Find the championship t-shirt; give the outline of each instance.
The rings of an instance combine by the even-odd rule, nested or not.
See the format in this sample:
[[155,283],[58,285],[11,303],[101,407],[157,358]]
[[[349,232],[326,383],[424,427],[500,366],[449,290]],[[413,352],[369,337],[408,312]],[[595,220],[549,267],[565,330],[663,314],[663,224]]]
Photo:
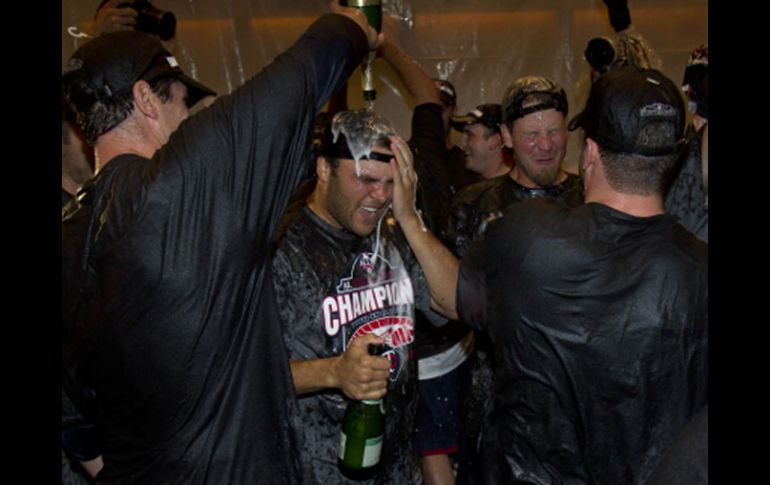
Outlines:
[[[385,215],[379,229],[366,238],[332,227],[320,219],[308,207],[303,207],[287,227],[285,235],[279,244],[273,262],[274,283],[286,342],[290,358],[304,360],[332,357],[342,354],[352,341],[365,334],[374,333],[386,340],[384,355],[390,359],[391,367],[388,391],[384,399],[386,428],[378,474],[370,483],[412,483],[416,472],[410,444],[413,421],[416,409],[417,360],[413,354],[415,307],[431,315],[430,300],[424,276],[389,212]],[[299,451],[304,467],[305,477],[320,483],[348,483],[339,470],[337,461],[340,427],[348,400],[339,390],[328,390],[298,397],[304,447]]]

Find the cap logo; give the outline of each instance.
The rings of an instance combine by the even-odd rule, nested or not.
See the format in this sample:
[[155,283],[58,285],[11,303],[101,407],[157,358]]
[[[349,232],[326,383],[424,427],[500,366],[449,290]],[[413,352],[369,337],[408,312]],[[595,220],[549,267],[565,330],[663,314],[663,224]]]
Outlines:
[[178,67],[179,64],[178,63],[174,56],[168,56],[167,55],[166,60],[171,67],[174,68]]
[[640,117],[676,117],[676,111],[674,107],[670,105],[662,103],[653,103],[645,106],[640,109]]
[[481,118],[483,117],[483,113],[478,109],[475,109],[470,113],[477,118]]
[[647,76],[646,80],[651,83],[659,86],[660,84],[660,82],[652,78],[648,77]]

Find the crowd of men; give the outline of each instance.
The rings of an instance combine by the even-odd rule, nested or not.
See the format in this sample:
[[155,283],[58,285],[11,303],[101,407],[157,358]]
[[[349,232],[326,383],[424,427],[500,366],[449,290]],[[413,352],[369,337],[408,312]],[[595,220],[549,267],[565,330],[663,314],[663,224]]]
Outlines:
[[[368,484],[667,483],[676,469],[677,483],[699,483],[707,469],[703,452],[685,462],[676,452],[691,434],[707,432],[708,370],[707,124],[707,70],[691,70],[686,78],[698,125],[687,127],[687,111],[680,87],[656,69],[622,58],[594,78],[586,102],[571,119],[565,90],[553,80],[532,74],[512,80],[502,99],[457,116],[454,85],[431,78],[387,36],[374,30],[360,11],[333,4],[290,48],[242,85],[191,116],[191,107],[216,93],[186,74],[157,36],[125,27],[96,36],[73,53],[62,75],[62,438],[63,456],[100,483]],[[390,122],[368,109],[318,113],[373,48],[391,65],[415,98],[410,140],[401,137]],[[366,477],[353,476],[339,463],[340,425],[350,400],[383,400],[385,426],[379,462]],[[563,171],[569,133],[580,138],[579,175]],[[694,217],[695,229],[677,215],[676,201],[686,198]],[[463,134],[453,153],[446,141],[451,128]],[[459,152],[462,167],[478,179],[460,187]],[[708,67],[702,48],[688,65]],[[706,198],[702,207],[674,190]],[[114,1],[101,4],[120,13]]]

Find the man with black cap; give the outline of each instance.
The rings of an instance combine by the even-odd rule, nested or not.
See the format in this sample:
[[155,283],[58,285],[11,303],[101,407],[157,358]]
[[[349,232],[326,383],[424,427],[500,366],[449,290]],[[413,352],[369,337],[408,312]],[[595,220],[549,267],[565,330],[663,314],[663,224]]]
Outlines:
[[[568,111],[566,93],[557,83],[544,77],[528,76],[517,79],[506,91],[499,119],[500,138],[508,148],[513,150],[513,168],[503,174],[465,188],[453,198],[441,239],[458,255],[462,256],[473,240],[482,234],[489,220],[500,215],[509,205],[532,198],[548,197],[571,207],[582,203],[582,188],[579,177],[561,169],[566,154],[567,140],[566,118]],[[492,119],[491,112],[487,118]]]
[[475,243],[460,264],[456,307],[463,320],[490,333],[498,366],[493,406],[484,437],[484,483],[644,483],[684,425],[706,403],[708,388],[708,248],[663,212],[662,183],[682,150],[685,118],[684,103],[676,85],[657,70],[619,66],[594,82],[585,108],[572,126],[580,127],[583,149],[580,165],[585,189],[585,205],[567,209],[546,197],[512,206],[502,218],[490,224],[485,237]]
[[[368,483],[412,483],[418,473],[411,443],[417,400],[417,371],[414,353],[415,333],[415,311],[419,310],[436,325],[447,320],[431,311],[431,307],[454,318],[454,278],[434,278],[446,271],[457,273],[457,262],[439,258],[450,254],[424,227],[415,209],[415,167],[408,144],[397,135],[388,121],[365,109],[337,112],[324,129],[316,163],[317,182],[311,196],[289,207],[277,238],[273,268],[273,277],[292,373],[306,445],[299,453],[306,483],[343,484],[359,478]],[[350,400],[383,400],[385,428],[379,464],[362,475],[338,466],[341,423],[347,405]],[[369,355],[367,348],[372,344],[384,346],[380,356]],[[421,249],[412,254],[409,244]]]
[[301,165],[309,158],[312,119],[317,111],[358,65],[366,51],[381,41],[359,10],[342,8],[332,1],[334,13],[320,17],[295,44],[246,84],[189,118],[189,107],[212,91],[184,74],[156,37],[132,31],[103,34],[76,50],[62,77],[65,96],[96,156],[96,176],[80,190],[62,216],[62,327],[64,389],[87,420],[93,420],[102,432],[104,466],[97,479],[110,482],[251,484],[300,481],[295,449],[300,446],[290,424],[296,407],[273,295],[268,260],[269,242],[282,211],[302,172]]
[[450,121],[452,128],[462,133],[460,147],[464,152],[466,160],[465,165],[467,169],[477,173],[484,179],[489,179],[507,173],[511,167],[511,158],[506,156],[505,149],[501,135],[502,107],[498,104],[483,104],[478,106],[472,111],[463,116],[452,117]]
[[442,116],[444,122],[445,138],[448,151],[447,167],[446,169],[453,192],[457,192],[466,186],[482,180],[480,173],[469,170],[466,166],[466,158],[463,149],[458,145],[453,143],[450,136],[451,128],[451,118],[455,116],[457,108],[457,97],[456,90],[453,84],[447,80],[436,78],[433,79],[440,91],[441,102],[443,107]]

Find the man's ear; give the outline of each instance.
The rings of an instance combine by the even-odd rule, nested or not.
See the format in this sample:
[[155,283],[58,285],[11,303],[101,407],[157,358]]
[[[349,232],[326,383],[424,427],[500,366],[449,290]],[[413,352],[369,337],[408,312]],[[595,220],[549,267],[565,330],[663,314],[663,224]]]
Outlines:
[[592,138],[586,137],[584,141],[583,152],[583,156],[581,162],[584,170],[594,165],[600,159],[599,148],[597,144]]
[[146,116],[154,119],[158,117],[158,105],[159,99],[152,91],[152,89],[148,83],[144,80],[140,80],[135,82],[132,88],[132,92],[135,105],[140,112]]
[[318,156],[316,159],[316,174],[319,182],[326,184],[331,176],[332,167],[331,163],[326,157],[322,156]]
[[509,128],[505,122],[500,125],[501,132],[501,136],[502,140],[506,147],[513,148],[512,139],[512,134]]
[[493,151],[501,148],[503,143],[502,134],[500,133],[494,133],[489,137],[489,141],[490,140],[488,145],[490,150]]

